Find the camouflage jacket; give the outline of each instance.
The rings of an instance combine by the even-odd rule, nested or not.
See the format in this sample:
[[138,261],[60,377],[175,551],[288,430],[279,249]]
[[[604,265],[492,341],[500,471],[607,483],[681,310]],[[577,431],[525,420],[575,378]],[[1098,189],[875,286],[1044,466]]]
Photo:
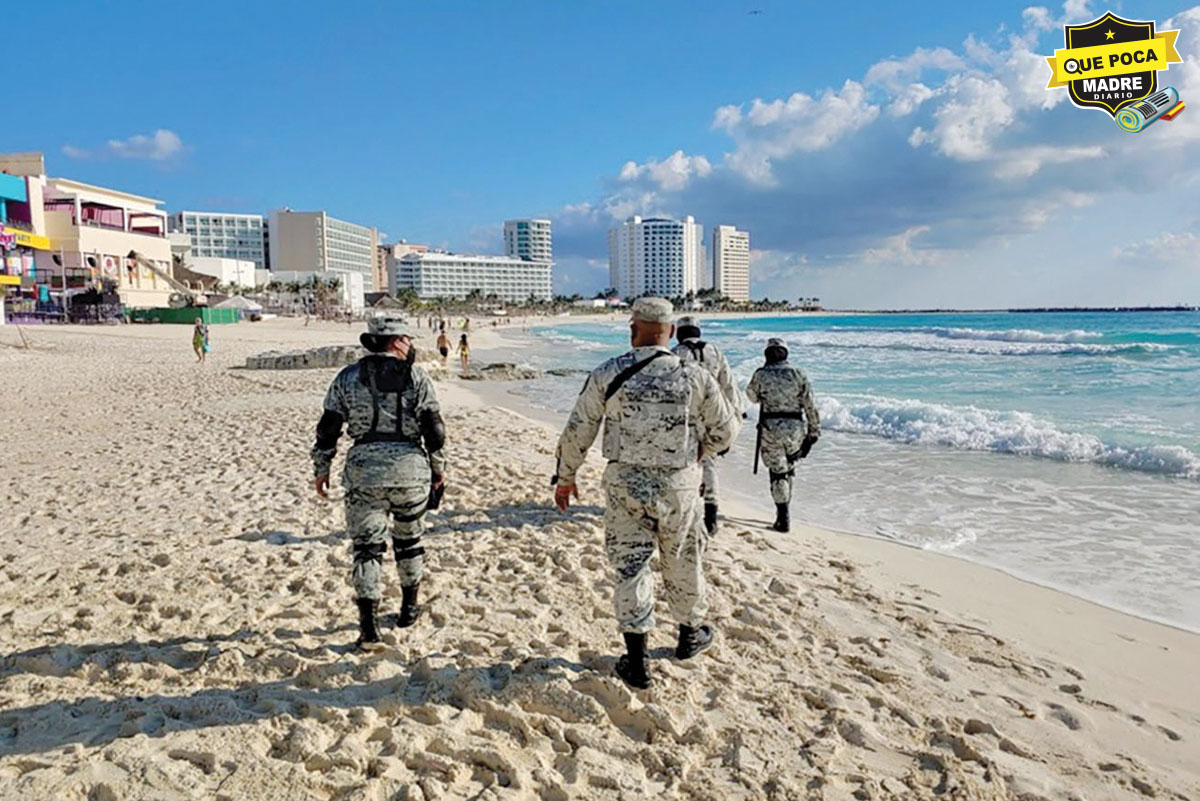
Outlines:
[[[665,347],[638,347],[597,367],[588,377],[558,443],[558,485],[574,484],[577,472],[604,421],[603,454],[610,462],[670,472],[696,467],[700,453],[717,453],[729,448],[740,428],[740,419],[725,398],[713,377],[706,371],[671,354]],[[662,354],[629,379],[611,397],[605,398],[614,379],[629,367],[658,353]]]
[[[391,356],[373,355],[345,368],[333,379],[325,398],[323,415],[317,429],[317,438],[312,453],[315,476],[328,475],[343,425],[355,443],[348,453],[343,479],[346,486],[406,486],[430,481],[430,473],[441,475],[446,467],[441,441],[432,440],[437,447],[427,453],[431,439],[426,434],[430,425],[442,426],[439,403],[432,382],[422,368],[405,364]],[[375,396],[367,380],[369,376],[375,379]]]
[[716,380],[726,400],[730,403],[734,412],[740,416],[745,411],[745,399],[733,376],[727,359],[722,351],[712,343],[696,338],[690,338],[679,342],[672,351],[682,359],[694,361],[708,371]]
[[[747,387],[746,394],[751,403],[760,403],[760,425],[772,430],[797,429],[802,423],[806,428],[807,435],[816,437],[820,435],[820,420],[808,379],[800,368],[792,366],[786,361],[765,365],[756,370]],[[803,412],[804,421],[787,419],[762,420],[762,413]]]

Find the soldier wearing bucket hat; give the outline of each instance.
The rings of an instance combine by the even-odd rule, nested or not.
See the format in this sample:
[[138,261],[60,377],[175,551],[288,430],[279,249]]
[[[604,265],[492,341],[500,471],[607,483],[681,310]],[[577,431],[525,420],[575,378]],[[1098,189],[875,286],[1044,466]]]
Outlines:
[[356,594],[360,625],[359,648],[370,651],[382,649],[378,612],[383,560],[390,534],[404,600],[396,623],[400,627],[412,626],[421,614],[417,591],[423,574],[422,520],[428,506],[436,504],[444,488],[444,453],[445,431],[434,386],[425,371],[414,364],[415,352],[405,318],[386,314],[371,318],[359,340],[369,354],[338,373],[327,391],[312,453],[316,493],[327,499],[331,467],[343,426],[354,442],[347,455],[343,476],[347,530],[352,540],[353,563],[350,580]]
[[[726,357],[716,345],[702,339],[698,318],[686,314],[676,321],[676,337],[678,343],[672,351],[682,359],[693,362],[706,370],[713,376],[727,401],[740,417],[744,410],[744,398],[734,379]],[[701,492],[704,502],[704,518],[706,527],[710,535],[715,532],[718,512],[716,457],[722,454],[705,454],[701,464],[702,475]]]
[[772,528],[783,533],[790,529],[790,509],[795,463],[806,457],[820,435],[820,421],[808,379],[800,368],[789,364],[787,344],[781,338],[770,338],[764,351],[766,363],[755,372],[747,387],[746,394],[750,402],[760,404],[755,462],[756,473],[759,453],[770,474],[771,493],[777,509],[777,516]]
[[617,662],[617,673],[627,684],[640,689],[650,685],[645,637],[655,627],[652,558],[658,551],[667,604],[680,629],[675,658],[688,660],[709,648],[715,635],[703,619],[708,606],[701,559],[708,541],[700,508],[698,458],[727,449],[737,434],[741,423],[709,373],[671,353],[668,346],[674,331],[672,305],[663,298],[643,298],[634,303],[630,351],[604,363],[590,373],[559,441],[555,502],[564,512],[578,493],[576,474],[604,422],[603,454],[608,462],[604,475],[606,548],[617,577],[613,607],[628,651]]

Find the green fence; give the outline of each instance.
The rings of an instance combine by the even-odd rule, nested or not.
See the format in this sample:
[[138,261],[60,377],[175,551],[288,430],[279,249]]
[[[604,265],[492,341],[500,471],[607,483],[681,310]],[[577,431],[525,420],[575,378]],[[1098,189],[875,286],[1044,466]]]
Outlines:
[[131,321],[140,321],[179,324],[192,324],[198,316],[207,324],[216,324],[235,323],[240,320],[240,309],[220,309],[204,307],[186,307],[177,309],[168,308],[128,309]]

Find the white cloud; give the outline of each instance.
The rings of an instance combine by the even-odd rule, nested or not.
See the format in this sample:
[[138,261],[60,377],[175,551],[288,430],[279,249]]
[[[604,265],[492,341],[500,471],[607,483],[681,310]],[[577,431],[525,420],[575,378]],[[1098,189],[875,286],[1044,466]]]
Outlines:
[[1200,234],[1189,232],[1178,233],[1163,232],[1158,235],[1138,242],[1113,248],[1114,258],[1127,261],[1150,262],[1160,262],[1189,264],[1200,273]]
[[885,238],[879,246],[867,249],[858,257],[861,261],[871,264],[922,265],[926,266],[944,263],[953,254],[950,250],[930,247],[914,247],[914,240],[932,230],[930,225],[914,225],[897,234]]
[[927,70],[953,71],[963,69],[965,65],[961,57],[946,48],[940,47],[932,49],[917,47],[913,52],[904,58],[882,60],[869,68],[863,80],[864,85],[883,85],[893,89],[898,89],[906,83],[915,81]]
[[879,107],[869,102],[863,84],[848,79],[839,91],[827,90],[817,98],[798,91],[785,100],[779,99],[767,102],[757,98],[751,103],[749,111],[744,113],[740,106],[723,106],[714,114],[713,127],[725,130],[737,144],[736,150],[725,155],[726,164],[734,171],[755,184],[770,186],[777,182],[771,164],[796,152],[811,152],[827,149],[839,140],[871,123],[878,116]]
[[980,161],[991,155],[992,141],[1015,120],[1015,116],[1007,88],[997,79],[971,75],[956,75],[947,80],[946,87],[947,100],[933,113],[934,126],[916,143],[933,142],[944,155],[962,161]]
[[169,160],[182,154],[185,147],[179,135],[169,129],[158,129],[151,135],[137,134],[124,139],[110,139],[101,149],[89,150],[68,144],[63,146],[62,151],[68,157],[78,159],[110,157],[159,161]]
[[1036,30],[1052,30],[1055,26],[1055,22],[1051,16],[1047,8],[1040,6],[1032,6],[1024,9],[1022,13],[1022,17],[1027,27]]
[[922,83],[916,82],[906,86],[899,91],[894,99],[887,107],[888,114],[894,117],[906,116],[912,113],[926,101],[935,96],[937,92]]
[[1044,165],[1069,163],[1075,161],[1105,157],[1105,149],[1097,145],[1083,146],[1067,146],[1059,147],[1043,145],[1038,145],[1014,149],[996,155],[997,166],[994,173],[999,178],[1029,178],[1040,170]]
[[650,160],[640,165],[633,161],[625,162],[619,176],[620,180],[625,182],[634,181],[644,176],[653,181],[662,191],[677,191],[685,188],[693,177],[704,178],[712,172],[712,165],[703,155],[687,156],[682,150],[678,150],[663,161]]

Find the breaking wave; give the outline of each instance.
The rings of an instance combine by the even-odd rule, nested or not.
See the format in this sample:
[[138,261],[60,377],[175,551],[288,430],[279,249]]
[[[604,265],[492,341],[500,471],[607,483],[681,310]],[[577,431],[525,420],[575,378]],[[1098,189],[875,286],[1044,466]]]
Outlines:
[[1053,423],[1024,412],[1003,412],[969,407],[955,407],[921,401],[870,397],[852,402],[828,398],[820,404],[823,426],[834,430],[875,436],[903,442],[1035,457],[1065,462],[1088,463],[1200,481],[1200,456],[1181,446],[1160,445],[1124,446],[1107,443],[1093,434],[1060,430]]

